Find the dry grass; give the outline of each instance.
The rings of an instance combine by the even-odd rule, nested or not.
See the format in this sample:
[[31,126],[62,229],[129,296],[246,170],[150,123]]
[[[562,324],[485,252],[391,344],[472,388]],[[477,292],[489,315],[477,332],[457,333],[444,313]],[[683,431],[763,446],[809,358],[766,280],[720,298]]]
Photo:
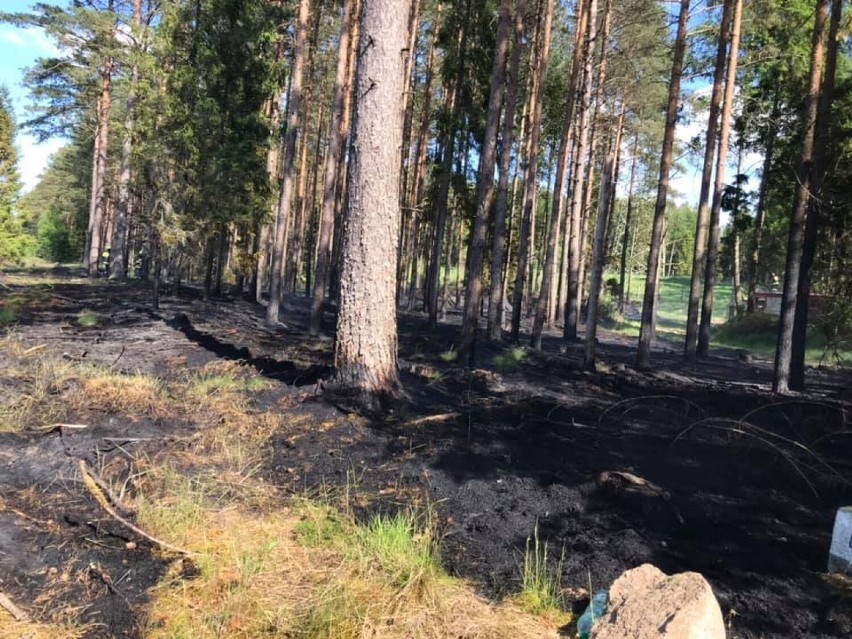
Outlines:
[[[523,611],[513,602],[495,605],[480,599],[468,584],[447,576],[440,565],[438,544],[428,510],[414,510],[358,523],[351,514],[349,491],[339,499],[287,499],[260,474],[271,458],[270,439],[290,427],[295,438],[305,428],[290,414],[285,421],[277,410],[257,411],[251,396],[268,385],[239,363],[217,362],[168,380],[65,361],[42,349],[34,357],[30,347],[7,337],[0,372],[0,428],[31,428],[108,413],[132,418],[141,414],[185,420],[198,428],[179,445],[148,457],[139,452],[130,470],[135,495],[125,494],[126,483],[105,465],[97,470],[136,514],[136,523],[145,531],[194,554],[175,562],[150,595],[143,636],[147,639],[257,639],[275,637],[292,639],[401,638],[522,639],[556,636],[554,623]],[[76,639],[90,630],[73,624],[79,612],[71,607],[50,613],[42,601],[29,606],[44,624],[8,624],[0,612],[0,637]],[[77,583],[75,574],[58,575],[50,591],[61,594],[63,583]]]
[[74,624],[61,624],[26,622],[15,622],[10,615],[7,615],[4,611],[0,611],[0,639],[81,639],[92,629]]
[[286,501],[256,473],[256,462],[268,454],[268,438],[282,427],[268,415],[243,415],[242,421],[230,415],[226,425],[200,433],[187,452],[150,462],[136,503],[139,525],[155,536],[192,551],[197,576],[184,578],[185,566],[176,565],[153,591],[144,637],[150,639],[279,638],[296,639],[407,639],[411,638],[512,639],[556,637],[556,623],[525,612],[512,601],[497,606],[478,598],[468,584],[448,577],[440,566],[438,545],[429,510],[412,510],[359,522],[351,515],[349,490],[335,499],[326,494]]

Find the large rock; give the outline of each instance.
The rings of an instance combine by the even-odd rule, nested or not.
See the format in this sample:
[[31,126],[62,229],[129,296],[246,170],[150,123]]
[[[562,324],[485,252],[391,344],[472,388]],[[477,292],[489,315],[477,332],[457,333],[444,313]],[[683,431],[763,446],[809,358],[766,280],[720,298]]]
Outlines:
[[606,615],[594,626],[590,639],[725,639],[726,635],[722,613],[710,586],[701,574],[689,572],[668,576],[651,564],[645,564],[621,575],[612,585]]

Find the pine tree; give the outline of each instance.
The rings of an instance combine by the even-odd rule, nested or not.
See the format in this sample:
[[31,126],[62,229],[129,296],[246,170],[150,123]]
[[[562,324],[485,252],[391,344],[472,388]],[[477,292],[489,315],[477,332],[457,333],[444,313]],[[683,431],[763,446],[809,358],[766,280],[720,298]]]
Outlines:
[[16,205],[20,191],[21,185],[17,167],[17,151],[14,145],[15,125],[8,90],[0,85],[0,263],[19,261],[32,243],[30,238],[25,234],[20,214],[16,209]]
[[360,53],[355,81],[355,110],[351,144],[349,210],[345,218],[341,255],[340,299],[334,357],[335,379],[337,385],[355,394],[357,398],[368,406],[374,406],[381,397],[397,395],[400,389],[397,367],[396,298],[396,262],[400,209],[399,201],[400,169],[399,154],[402,142],[403,116],[402,112],[403,62],[400,52],[405,48],[407,0],[364,0],[359,45]]

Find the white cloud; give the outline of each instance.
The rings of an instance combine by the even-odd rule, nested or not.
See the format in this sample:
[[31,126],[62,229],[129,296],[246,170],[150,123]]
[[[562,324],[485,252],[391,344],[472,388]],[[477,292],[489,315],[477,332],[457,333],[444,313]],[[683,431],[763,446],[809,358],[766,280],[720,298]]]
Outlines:
[[15,46],[24,47],[26,46],[26,41],[21,36],[17,30],[14,31],[10,30],[5,30],[0,33],[0,39],[6,42]]
[[59,54],[59,49],[53,39],[48,36],[42,28],[30,27],[25,28],[19,27],[5,26],[0,29],[0,40],[7,43],[20,48],[25,49],[31,54],[38,56],[54,56]]

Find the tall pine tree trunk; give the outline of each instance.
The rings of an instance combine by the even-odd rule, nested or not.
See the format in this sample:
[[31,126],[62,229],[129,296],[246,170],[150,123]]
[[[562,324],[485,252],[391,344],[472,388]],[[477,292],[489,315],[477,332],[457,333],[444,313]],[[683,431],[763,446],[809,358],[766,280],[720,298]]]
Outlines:
[[527,162],[524,180],[524,192],[517,264],[518,264],[513,295],[511,339],[514,344],[519,340],[520,326],[524,296],[524,285],[529,257],[532,216],[536,201],[538,189],[538,161],[543,103],[544,78],[549,57],[554,0],[543,0],[544,15],[540,17],[541,27],[538,46],[534,48],[535,63],[533,67],[533,80],[531,90],[529,136],[527,147]]
[[797,172],[796,195],[790,221],[783,292],[776,353],[774,367],[773,390],[778,393],[787,393],[790,388],[790,368],[792,357],[792,343],[805,231],[815,153],[816,131],[826,50],[828,14],[831,0],[817,0],[811,52],[808,88],[802,120],[802,147]]
[[812,269],[816,253],[817,238],[821,220],[821,207],[823,196],[823,183],[828,147],[830,142],[831,106],[834,91],[838,49],[838,35],[842,11],[842,0],[832,0],[831,15],[825,69],[818,109],[815,137],[815,147],[810,188],[811,199],[808,204],[807,216],[793,327],[789,387],[796,390],[804,390],[805,380],[805,359],[808,315]]
[[395,296],[396,272],[395,265],[400,213],[399,196],[400,153],[402,141],[401,91],[403,84],[403,61],[400,53],[405,45],[405,21],[407,2],[403,0],[364,0],[355,88],[356,102],[351,148],[349,210],[344,220],[341,259],[340,303],[334,354],[335,383],[351,391],[369,407],[375,407],[382,396],[394,396],[399,392]]
[[688,305],[684,357],[688,359],[695,358],[697,348],[701,287],[704,277],[704,269],[706,256],[710,189],[717,141],[719,115],[723,92],[732,14],[735,0],[724,0],[717,47],[713,85],[710,103],[698,208],[690,289]]
[[567,278],[567,296],[565,300],[565,320],[563,328],[563,338],[573,341],[577,339],[579,318],[581,285],[580,281],[583,239],[582,233],[584,169],[587,157],[592,115],[592,72],[597,29],[596,19],[597,9],[597,0],[589,0],[589,15],[583,47],[583,70],[579,88],[579,98],[577,124],[578,130],[574,153],[572,175],[570,220],[568,225],[569,243]]
[[506,79],[506,95],[501,138],[501,152],[499,162],[499,173],[494,214],[494,224],[492,240],[492,255],[490,271],[490,284],[488,314],[488,338],[494,341],[501,339],[502,335],[504,288],[504,263],[506,251],[506,217],[508,205],[508,189],[514,137],[515,119],[520,83],[519,74],[521,57],[523,50],[523,37],[526,18],[527,0],[517,0],[515,8],[513,42],[513,46]]
[[266,315],[266,322],[272,326],[278,322],[283,291],[283,279],[291,211],[292,207],[292,194],[296,171],[295,162],[296,145],[301,116],[302,85],[308,20],[310,11],[310,0],[300,0],[297,22],[292,76],[288,106],[288,121],[284,140],[282,158],[283,173],[274,228],[270,283],[270,297]]
[[778,107],[778,97],[776,92],[774,107],[770,119],[772,123],[765,140],[763,165],[761,175],[761,181],[755,215],[748,278],[749,278],[746,314],[753,314],[756,309],[756,295],[759,278],[759,268],[766,214],[766,199],[768,191],[770,173],[774,158],[775,140],[777,133],[777,127],[776,123],[780,114]]
[[[625,310],[625,306],[628,291],[626,275],[628,266],[628,246],[630,242],[631,234],[630,234],[633,215],[634,193],[638,160],[639,134],[638,129],[635,135],[634,142],[632,150],[631,167],[628,190],[625,217],[625,226],[622,240],[619,275],[619,286],[618,290],[619,300],[619,312],[623,314]],[[641,113],[639,119],[641,123]]]
[[352,34],[353,14],[355,0],[344,0],[338,50],[338,55],[332,104],[331,127],[323,172],[323,191],[317,245],[316,272],[313,285],[310,320],[310,333],[315,336],[321,330],[331,257],[330,249],[333,227],[338,176],[338,168],[344,149],[345,136],[343,116],[347,75],[349,63],[350,39]]
[[704,276],[705,277],[697,349],[697,355],[704,357],[708,356],[711,330],[717,267],[717,261],[720,239],[720,222],[721,202],[724,189],[724,177],[728,151],[735,90],[743,6],[743,0],[735,0],[724,100],[721,119],[718,154],[716,160],[716,168],[714,192],[709,222],[709,233]]
[[618,156],[619,156],[626,106],[622,103],[615,132],[615,136],[608,154],[602,166],[597,215],[594,237],[589,290],[588,308],[585,335],[585,345],[584,366],[587,370],[594,371],[596,367],[596,335],[599,303],[602,286],[603,272],[606,259],[605,250],[605,241],[610,205],[616,188]]
[[637,365],[644,368],[650,365],[651,344],[655,331],[657,296],[657,280],[656,276],[659,266],[660,247],[662,242],[670,174],[673,161],[674,138],[680,101],[680,89],[687,44],[686,40],[689,14],[690,0],[681,0],[677,34],[675,44],[660,167],[658,186],[648,260],[646,283],[643,302],[637,357]]
[[492,70],[486,125],[481,148],[477,181],[477,207],[471,237],[467,267],[465,301],[462,325],[462,337],[461,352],[471,366],[474,362],[476,337],[478,331],[480,303],[482,298],[482,274],[488,224],[491,212],[494,189],[494,169],[496,157],[497,137],[505,85],[504,79],[512,12],[512,0],[501,0]]
[[103,249],[102,225],[104,221],[107,202],[106,183],[109,131],[109,122],[111,109],[113,60],[106,58],[100,70],[100,92],[96,109],[96,128],[91,186],[90,215],[87,236],[87,249],[85,255],[85,265],[90,276],[97,276],[100,256]]
[[554,281],[557,259],[557,249],[560,237],[567,227],[563,220],[564,199],[563,194],[564,183],[569,157],[569,150],[574,129],[574,109],[577,92],[576,84],[579,78],[579,69],[582,58],[583,45],[588,21],[588,0],[580,0],[578,5],[577,26],[575,32],[572,65],[568,83],[569,91],[559,148],[554,183],[550,230],[546,252],[539,303],[534,322],[531,343],[535,349],[541,349],[541,337],[544,327],[552,317],[556,299]]
[[[134,61],[131,71],[129,91],[126,106],[125,127],[119,175],[118,196],[111,243],[110,263],[109,268],[110,278],[123,280],[126,276],[127,261],[126,256],[128,233],[128,222],[132,212],[131,207],[132,199],[130,191],[131,167],[133,144],[133,134],[135,126],[136,97],[139,78],[138,64]],[[142,0],[133,0],[133,36],[137,44],[133,55],[137,54],[141,37],[142,17]]]

